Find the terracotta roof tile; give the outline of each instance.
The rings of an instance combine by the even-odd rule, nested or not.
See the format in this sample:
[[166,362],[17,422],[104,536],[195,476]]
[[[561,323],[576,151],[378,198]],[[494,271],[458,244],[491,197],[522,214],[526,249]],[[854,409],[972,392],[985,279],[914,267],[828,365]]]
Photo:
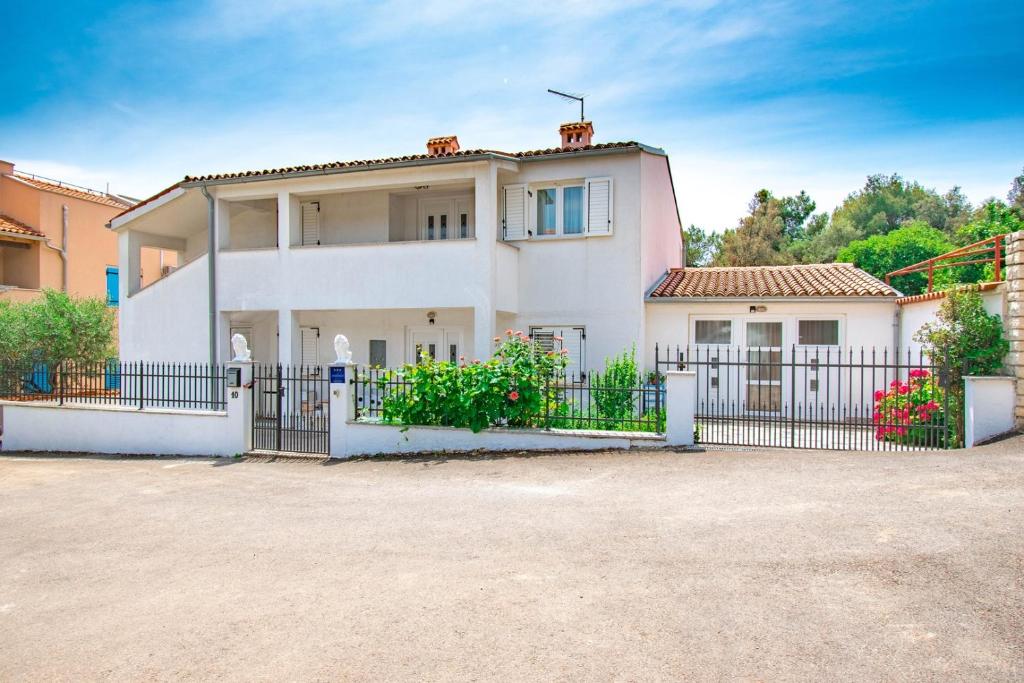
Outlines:
[[500,155],[512,158],[529,158],[559,154],[571,154],[595,150],[640,147],[639,143],[631,141],[598,144],[575,148],[553,148],[509,153],[496,150],[477,149],[473,150],[462,150],[452,153],[431,155],[421,154],[365,160],[342,161],[267,169],[195,176],[186,176],[183,182],[198,182],[296,173],[316,171],[329,171],[334,169],[368,167],[406,162],[437,159],[475,157],[490,155]]
[[43,233],[21,222],[7,216],[0,214],[0,232],[12,234],[21,234],[34,237],[46,237]]
[[[948,294],[948,290],[935,290],[935,291],[914,295],[901,296],[895,300],[897,304],[901,305],[921,302],[945,298]],[[1003,283],[1003,281],[998,281],[994,282],[989,282],[963,285],[957,288],[962,289],[973,290],[981,292],[993,290]]]
[[651,298],[749,297],[899,296],[898,292],[883,282],[848,263],[777,266],[688,268],[670,270],[651,292]]
[[561,154],[574,154],[588,151],[633,148],[661,152],[635,141],[603,143],[576,148],[553,148],[523,151],[510,153],[496,150],[476,149],[436,155],[421,154],[366,160],[340,161],[316,164],[195,176],[185,176],[183,180],[170,186],[132,206],[126,207],[116,218],[124,215],[135,209],[145,205],[186,183],[200,183],[210,181],[220,181],[253,177],[282,175],[321,171],[328,172],[332,170],[364,167],[368,169],[378,166],[423,160],[482,157],[490,155],[499,155],[514,159],[526,159]]
[[53,182],[46,181],[36,177],[15,172],[13,177],[18,180],[42,190],[110,206],[123,209],[132,206],[128,202],[100,192]]

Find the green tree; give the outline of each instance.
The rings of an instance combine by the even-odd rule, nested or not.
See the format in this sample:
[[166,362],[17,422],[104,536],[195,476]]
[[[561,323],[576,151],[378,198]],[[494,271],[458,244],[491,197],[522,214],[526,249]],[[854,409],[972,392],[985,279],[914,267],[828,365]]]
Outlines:
[[[887,273],[942,254],[954,248],[944,233],[922,222],[917,221],[884,235],[874,235],[866,239],[854,241],[839,251],[836,260],[853,264],[882,280]],[[925,272],[893,277],[892,286],[907,295],[922,293],[927,290],[927,276]],[[935,284],[947,284],[952,281],[948,270],[936,271]]]
[[1007,196],[1010,206],[1024,213],[1024,169],[1021,174],[1015,177],[1011,183],[1011,187]]
[[792,263],[792,257],[784,250],[785,240],[785,226],[781,209],[781,203],[765,189],[756,194],[750,205],[751,213],[740,220],[739,226],[733,230],[726,230],[722,237],[722,248],[715,260],[716,265],[737,266],[770,265]]
[[794,253],[802,263],[827,263],[835,261],[840,250],[855,241],[864,238],[863,233],[847,222],[832,222],[799,245],[794,245]]
[[114,337],[114,314],[102,299],[94,298],[76,298],[55,290],[45,290],[42,296],[29,302],[0,304],[0,361],[6,364],[42,362],[54,365],[67,360],[83,363],[93,363],[103,361],[115,354]]
[[948,424],[954,428],[957,444],[963,444],[963,422],[964,376],[1000,374],[1009,345],[1004,336],[1003,327],[999,316],[991,315],[985,310],[981,295],[974,288],[961,288],[947,293],[934,322],[925,324],[914,336],[934,362],[945,365],[949,376],[946,388],[949,400]]
[[955,187],[944,196],[940,196],[933,190],[925,188],[918,183],[904,180],[899,174],[886,175],[878,174],[868,177],[865,187],[849,195],[833,214],[832,223],[847,223],[867,237],[877,234],[885,234],[912,220],[922,220],[939,229],[951,231],[969,219],[971,208],[959,187]]
[[691,267],[707,266],[713,261],[721,248],[722,240],[722,234],[704,230],[692,224],[686,233],[686,266]]
[[779,200],[781,214],[784,226],[783,231],[785,236],[793,241],[803,238],[806,232],[805,223],[814,211],[817,204],[809,197],[805,191],[801,190],[799,195],[784,197]]

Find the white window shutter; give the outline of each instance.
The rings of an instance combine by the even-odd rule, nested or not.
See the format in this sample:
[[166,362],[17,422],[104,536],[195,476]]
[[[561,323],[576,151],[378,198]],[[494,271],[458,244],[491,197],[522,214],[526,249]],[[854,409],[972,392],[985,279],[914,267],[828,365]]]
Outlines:
[[586,183],[587,207],[587,234],[610,234],[612,230],[613,205],[612,200],[612,179],[608,176],[598,178],[587,178]]
[[504,185],[503,214],[503,240],[516,240],[527,239],[527,190],[525,184]]
[[[531,336],[538,344],[543,351],[555,351],[560,353],[562,349],[566,349],[569,362],[566,370],[567,376],[577,381],[583,378],[586,372],[585,363],[585,344],[586,336],[584,327],[546,327],[530,327]],[[555,341],[554,337],[559,337],[563,340],[559,342]]]
[[320,245],[320,207],[319,202],[307,202],[301,204],[301,245]]
[[319,366],[318,350],[319,328],[311,327],[300,327],[301,346],[300,355],[300,362],[303,367],[310,366]]

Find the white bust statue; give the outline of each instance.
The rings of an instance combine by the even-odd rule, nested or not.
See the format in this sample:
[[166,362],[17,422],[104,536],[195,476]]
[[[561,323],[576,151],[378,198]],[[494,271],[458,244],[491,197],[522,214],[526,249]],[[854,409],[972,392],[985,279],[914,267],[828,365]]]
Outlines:
[[248,347],[248,343],[243,335],[236,333],[231,337],[231,342],[234,354],[233,361],[251,361],[251,352]]
[[346,336],[339,334],[334,337],[334,347],[337,357],[335,363],[351,363],[352,355],[350,348],[350,344]]

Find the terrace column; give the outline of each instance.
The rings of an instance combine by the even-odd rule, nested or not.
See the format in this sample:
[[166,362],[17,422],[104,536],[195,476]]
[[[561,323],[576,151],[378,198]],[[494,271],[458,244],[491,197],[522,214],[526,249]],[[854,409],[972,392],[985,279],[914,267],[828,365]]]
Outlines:
[[294,357],[295,335],[295,330],[296,326],[293,311],[290,309],[280,309],[278,312],[278,362],[285,366],[294,364],[296,361]]
[[278,249],[288,249],[292,242],[292,225],[297,224],[298,208],[298,200],[293,198],[291,194],[287,191],[280,191],[278,194],[278,220],[277,229],[278,237],[277,241],[278,245]]
[[497,216],[497,167],[492,161],[477,171],[475,181],[476,250],[475,258],[476,270],[474,288],[474,333],[473,358],[485,360],[491,357],[494,348],[493,339],[496,329],[495,319],[497,242],[498,231]]

